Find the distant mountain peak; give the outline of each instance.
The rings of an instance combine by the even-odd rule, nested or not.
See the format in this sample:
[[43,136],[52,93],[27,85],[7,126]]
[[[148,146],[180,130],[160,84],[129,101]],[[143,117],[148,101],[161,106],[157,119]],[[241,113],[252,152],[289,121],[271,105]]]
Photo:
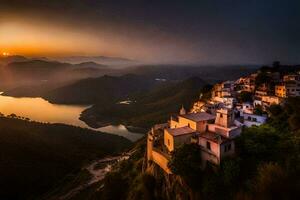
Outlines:
[[81,67],[87,67],[98,68],[101,67],[99,68],[108,67],[106,65],[100,64],[97,63],[92,61],[87,61],[89,62],[84,62],[77,64],[75,64],[76,66]]
[[19,62],[28,61],[29,59],[23,56],[19,55],[10,55],[12,56],[0,57],[0,64],[4,64],[5,65],[12,62]]
[[99,64],[108,65],[127,65],[137,63],[137,61],[126,58],[118,57],[97,56],[69,56],[67,57],[55,58],[53,59],[58,60],[64,62],[68,62],[73,64],[77,64],[91,62]]

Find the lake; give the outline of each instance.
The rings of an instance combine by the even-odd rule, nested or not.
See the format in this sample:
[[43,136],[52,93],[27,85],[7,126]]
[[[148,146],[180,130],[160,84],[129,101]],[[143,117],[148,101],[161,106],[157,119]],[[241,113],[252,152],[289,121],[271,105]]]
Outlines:
[[82,111],[90,106],[76,105],[66,105],[54,104],[50,103],[42,98],[19,98],[4,96],[0,94],[0,112],[6,115],[8,115],[13,113],[19,116],[27,117],[34,121],[42,122],[57,123],[62,123],[91,129],[108,133],[122,136],[127,138],[132,141],[135,141],[143,136],[142,134],[132,132],[127,129],[124,125],[120,125],[116,126],[112,125],[96,129],[91,128],[86,124],[82,121],[78,119]]

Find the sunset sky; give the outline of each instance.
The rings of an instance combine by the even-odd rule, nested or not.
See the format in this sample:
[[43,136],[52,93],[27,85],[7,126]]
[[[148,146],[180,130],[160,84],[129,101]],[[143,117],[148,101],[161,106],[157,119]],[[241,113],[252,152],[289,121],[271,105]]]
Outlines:
[[107,1],[85,0],[0,0],[0,52],[8,52],[12,54],[20,54],[28,56],[42,56],[99,55],[124,57],[143,61],[173,63],[219,63],[223,64],[254,63],[269,63],[275,60],[291,63],[300,62],[300,11],[300,1],[296,0],[209,0],[182,1],[156,0],[113,0]]

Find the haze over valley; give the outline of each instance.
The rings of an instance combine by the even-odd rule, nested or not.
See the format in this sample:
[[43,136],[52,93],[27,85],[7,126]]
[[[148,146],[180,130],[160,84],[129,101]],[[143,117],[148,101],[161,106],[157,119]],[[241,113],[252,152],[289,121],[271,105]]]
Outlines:
[[[114,114],[120,112],[128,112],[127,108],[136,110],[140,106],[147,104],[146,102],[160,101],[164,97],[159,94],[172,89],[173,91],[167,98],[174,101],[178,101],[182,104],[180,97],[175,97],[177,90],[195,90],[193,91],[187,91],[194,97],[199,95],[199,90],[202,86],[212,84],[222,80],[225,76],[233,79],[250,73],[255,70],[258,66],[227,66],[226,74],[220,74],[224,66],[215,66],[163,65],[135,65],[131,66],[110,64],[112,65],[100,63],[103,58],[104,62],[116,60],[119,62],[128,59],[97,57],[101,60],[93,60],[96,58],[83,57],[83,61],[76,64],[55,61],[45,58],[38,60],[21,56],[3,56],[1,59],[1,89],[4,96],[23,97],[41,97],[52,103],[68,105],[74,105],[93,106],[83,112],[81,117],[76,116],[92,127],[97,128],[118,123],[128,123],[128,125],[136,125],[140,128],[149,128],[143,124],[134,124],[127,121]],[[126,100],[130,101],[130,105],[119,103]],[[169,112],[175,112],[177,108],[173,107]],[[114,111],[110,112],[109,109],[117,109],[120,111]],[[82,57],[76,57],[77,62]],[[141,114],[145,115],[147,111]],[[97,108],[98,112],[94,112]]]
[[299,199],[300,183],[300,74],[299,40],[300,2],[296,0],[230,1],[202,0],[163,0],[97,0],[0,0],[0,200],[210,200]]

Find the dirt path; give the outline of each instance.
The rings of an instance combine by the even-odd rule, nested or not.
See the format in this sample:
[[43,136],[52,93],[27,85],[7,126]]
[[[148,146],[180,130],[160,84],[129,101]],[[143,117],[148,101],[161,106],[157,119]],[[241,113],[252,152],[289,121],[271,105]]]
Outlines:
[[66,194],[60,197],[59,198],[59,199],[64,200],[70,199],[80,192],[81,191],[95,183],[96,183],[104,179],[106,174],[111,171],[112,167],[117,163],[123,160],[127,160],[133,152],[128,152],[118,156],[112,156],[97,160],[85,167],[83,169],[87,170],[91,175],[91,179],[86,182],[73,189]]

